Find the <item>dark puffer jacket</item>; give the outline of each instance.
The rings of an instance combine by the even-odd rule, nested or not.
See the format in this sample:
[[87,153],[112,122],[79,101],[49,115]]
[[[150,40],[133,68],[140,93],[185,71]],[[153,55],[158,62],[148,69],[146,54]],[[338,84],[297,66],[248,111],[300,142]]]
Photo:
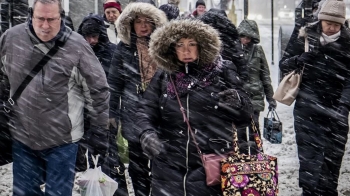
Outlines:
[[208,24],[220,32],[220,38],[223,43],[221,54],[223,59],[226,60],[232,61],[238,69],[238,73],[242,80],[246,80],[248,75],[246,66],[247,62],[244,57],[244,53],[240,43],[239,42],[239,37],[238,32],[234,24],[226,17],[214,9],[212,9],[204,14],[198,18],[206,24]]
[[116,52],[117,46],[109,41],[107,34],[107,30],[105,24],[104,26],[104,21],[102,17],[98,15],[92,14],[90,14],[84,18],[78,29],[78,33],[84,36],[82,32],[82,28],[86,21],[90,19],[92,19],[96,21],[99,25],[99,29],[100,29],[98,44],[92,48],[95,54],[101,63],[106,74],[107,77],[108,75],[109,69],[111,64],[114,53]]
[[[117,46],[117,50],[115,54],[112,62],[108,79],[111,88],[110,111],[110,118],[115,118],[118,123],[119,118],[123,126],[122,133],[123,137],[132,142],[140,142],[132,133],[135,121],[136,106],[142,96],[142,92],[140,92],[141,83],[141,79],[139,61],[139,57],[136,45],[136,35],[131,24],[137,15],[143,15],[149,17],[154,21],[156,28],[164,24],[167,20],[164,12],[160,10],[148,3],[132,3],[126,7],[122,14],[119,17],[117,21],[117,27],[118,35],[121,40]],[[119,111],[119,104],[120,96],[122,100],[121,109]]]
[[[340,105],[350,108],[350,54],[349,50],[350,46],[350,32],[344,27],[341,28],[340,37],[335,42],[329,43],[323,46],[320,43],[321,29],[321,22],[316,22],[310,26],[302,28],[299,39],[295,43],[289,42],[284,56],[281,60],[279,65],[282,72],[286,74],[295,69],[302,67],[302,64],[298,63],[298,57],[304,52],[305,46],[305,36],[309,42],[310,52],[315,54],[313,65],[305,65],[299,92],[295,102],[294,113],[295,120],[294,124],[300,164],[299,179],[301,187],[311,190],[323,190],[327,188],[336,192],[339,173],[348,133],[348,119],[341,120],[337,114],[336,111]],[[322,195],[338,195],[330,193]]]
[[243,20],[238,27],[238,31],[239,35],[248,36],[252,38],[251,42],[244,49],[245,56],[247,63],[248,76],[244,84],[244,88],[248,93],[253,104],[254,111],[263,111],[265,107],[264,99],[265,95],[268,102],[274,101],[272,97],[274,93],[271,83],[269,67],[267,62],[263,48],[259,45],[257,45],[260,41],[260,37],[258,27],[255,21],[249,20]]
[[[158,70],[145,93],[143,101],[139,105],[136,124],[139,129],[134,131],[140,136],[147,130],[154,130],[164,142],[166,152],[153,159],[152,166],[152,195],[156,196],[171,195],[178,196],[185,195],[189,196],[208,195],[218,196],[222,194],[219,185],[210,187],[206,186],[204,169],[195,146],[182,115],[179,105],[169,78],[172,77],[180,95],[180,99],[185,109],[200,149],[205,153],[223,152],[232,150],[233,131],[232,122],[238,126],[246,126],[250,121],[250,115],[252,111],[252,107],[248,97],[241,89],[241,82],[231,61],[225,61],[218,57],[220,49],[220,42],[218,34],[214,29],[198,20],[184,20],[172,21],[152,33],[149,52],[162,69]],[[197,42],[199,50],[199,62],[184,64],[178,61],[173,46],[179,39],[191,34]],[[237,109],[222,107],[218,99],[218,93],[227,89],[236,89],[239,95],[243,106]]]

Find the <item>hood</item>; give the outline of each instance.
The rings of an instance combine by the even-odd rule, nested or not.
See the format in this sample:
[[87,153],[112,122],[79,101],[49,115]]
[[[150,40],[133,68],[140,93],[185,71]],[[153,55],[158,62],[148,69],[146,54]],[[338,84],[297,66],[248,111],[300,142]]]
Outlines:
[[206,24],[208,24],[211,26],[215,29],[219,31],[220,35],[222,41],[226,41],[224,39],[225,37],[229,37],[235,40],[239,38],[238,33],[238,32],[235,25],[226,17],[220,13],[219,13],[215,11],[208,11],[198,18]]
[[180,2],[180,0],[168,0],[168,4],[172,4],[176,6],[178,6]]
[[94,14],[90,13],[89,15],[85,17],[80,25],[79,25],[77,33],[78,32],[81,36],[82,34],[82,28],[84,24],[88,19],[92,19],[96,21],[99,25],[100,32],[99,37],[99,43],[108,43],[109,41],[107,33],[107,29],[105,25],[104,20],[101,16]]
[[238,27],[238,31],[239,35],[243,35],[248,36],[252,38],[252,43],[256,44],[260,43],[260,36],[258,27],[256,22],[252,20],[243,20]]
[[219,37],[219,33],[215,29],[208,25],[198,20],[188,19],[183,20],[174,20],[155,30],[151,37],[149,48],[149,53],[151,58],[154,59],[158,66],[169,72],[173,72],[180,69],[179,68],[181,65],[177,59],[174,48],[177,41],[182,38],[187,37],[193,37],[197,41],[199,49],[199,58],[198,65],[203,66],[207,64],[212,63],[218,58],[220,50],[221,44]]
[[167,18],[164,12],[160,10],[154,6],[148,3],[143,3],[137,2],[135,3],[131,3],[126,7],[118,18],[115,24],[116,28],[117,28],[118,36],[121,40],[124,43],[130,45],[131,36],[132,24],[132,23],[135,19],[137,15],[142,15],[146,16],[150,18],[154,21],[156,29],[162,25],[167,22]]

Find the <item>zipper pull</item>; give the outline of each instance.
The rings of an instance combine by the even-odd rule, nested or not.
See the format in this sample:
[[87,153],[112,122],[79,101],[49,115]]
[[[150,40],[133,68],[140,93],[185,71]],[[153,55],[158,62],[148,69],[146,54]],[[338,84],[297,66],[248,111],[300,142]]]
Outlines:
[[139,93],[139,84],[136,84],[136,91],[138,95]]
[[185,66],[186,74],[188,74],[188,64],[186,62]]

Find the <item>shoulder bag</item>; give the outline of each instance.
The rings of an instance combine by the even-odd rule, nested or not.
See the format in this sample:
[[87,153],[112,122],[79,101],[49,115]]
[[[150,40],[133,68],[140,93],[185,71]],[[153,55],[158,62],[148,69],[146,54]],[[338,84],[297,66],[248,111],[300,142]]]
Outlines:
[[[284,77],[278,86],[278,87],[276,91],[273,96],[273,99],[283,104],[290,106],[295,100],[298,94],[300,85],[302,80],[303,70],[304,72],[304,66],[301,67],[303,68],[298,68],[294,70],[285,76]],[[305,36],[305,46],[304,51],[307,52],[309,51],[309,44],[307,39]]]

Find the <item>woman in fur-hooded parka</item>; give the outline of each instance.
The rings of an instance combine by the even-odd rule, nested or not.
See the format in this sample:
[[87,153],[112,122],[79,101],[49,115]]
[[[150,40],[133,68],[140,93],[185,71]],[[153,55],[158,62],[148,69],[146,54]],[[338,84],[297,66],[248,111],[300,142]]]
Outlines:
[[[167,22],[165,14],[159,9],[148,3],[129,3],[118,18],[116,24],[118,36],[121,40],[117,46],[117,50],[114,56],[109,73],[108,81],[111,88],[110,107],[110,121],[115,125],[120,119],[122,126],[122,135],[128,140],[129,154],[129,173],[132,180],[136,196],[142,195],[149,195],[149,188],[150,184],[149,179],[148,162],[148,158],[142,154],[142,150],[138,139],[133,133],[137,103],[142,99],[143,93],[147,87],[150,80],[153,76],[157,68],[155,63],[148,55],[148,45],[150,33],[149,30],[152,31]],[[141,28],[141,31],[138,36],[135,30],[136,25]],[[120,106],[120,97],[121,99],[121,109]]]
[[[221,195],[220,185],[210,187],[206,185],[206,178],[203,166],[180,109],[175,92],[176,88],[200,148],[203,153],[217,153],[231,151],[233,135],[232,122],[238,126],[245,126],[249,124],[252,107],[248,97],[241,89],[241,82],[231,61],[224,61],[219,55],[221,42],[217,31],[198,20],[187,19],[172,21],[152,33],[149,52],[151,56],[162,69],[158,70],[144,96],[143,102],[139,106],[136,123],[139,130],[135,130],[139,136],[145,153],[147,146],[144,142],[152,137],[165,148],[157,149],[162,152],[153,157],[152,166],[152,195],[157,196],[170,195],[179,196],[183,195],[192,196],[204,195],[209,196],[217,196]],[[197,58],[187,63],[180,62],[175,48],[182,46],[178,41],[182,38],[187,38],[195,40],[198,50]],[[234,89],[235,95],[229,95],[225,98],[220,98],[219,93],[228,91]],[[237,105],[228,105],[228,100],[236,100]],[[176,87],[171,85],[170,76],[173,80]]]

